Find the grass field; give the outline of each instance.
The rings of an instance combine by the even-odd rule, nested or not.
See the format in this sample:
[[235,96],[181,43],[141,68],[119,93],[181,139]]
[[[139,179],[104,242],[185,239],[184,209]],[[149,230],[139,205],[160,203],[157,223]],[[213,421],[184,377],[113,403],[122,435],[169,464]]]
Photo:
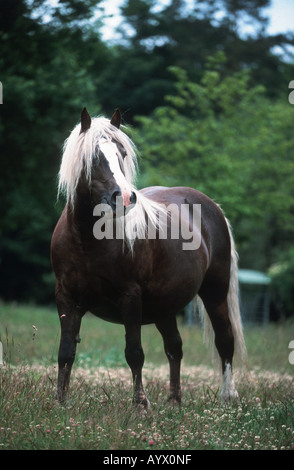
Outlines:
[[144,385],[151,403],[151,408],[146,415],[139,414],[133,409],[131,375],[124,357],[124,330],[122,326],[107,323],[88,314],[82,321],[81,338],[73,370],[69,402],[61,407],[54,398],[57,374],[56,362],[59,343],[59,321],[55,309],[26,305],[0,304],[0,340],[2,344],[4,365],[0,367],[0,449],[35,449],[144,450],[164,450],[281,449],[294,449],[294,365],[289,363],[289,342],[294,339],[294,322],[290,320],[282,324],[272,324],[265,328],[259,326],[244,328],[249,358],[249,371],[246,377],[235,375],[240,398],[237,402],[229,406],[221,405],[219,398],[219,375],[213,371],[209,352],[203,344],[201,328],[179,324],[184,346],[184,356],[182,372],[183,401],[180,407],[167,403],[168,383],[168,368],[161,337],[154,326],[143,327],[142,331],[145,356]]

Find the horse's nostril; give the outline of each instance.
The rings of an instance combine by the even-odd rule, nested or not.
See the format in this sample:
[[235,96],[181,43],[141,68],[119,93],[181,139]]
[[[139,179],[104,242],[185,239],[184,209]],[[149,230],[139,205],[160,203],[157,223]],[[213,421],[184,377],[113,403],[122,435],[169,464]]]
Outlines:
[[137,197],[135,192],[133,190],[130,197],[130,204],[135,204],[137,200]]

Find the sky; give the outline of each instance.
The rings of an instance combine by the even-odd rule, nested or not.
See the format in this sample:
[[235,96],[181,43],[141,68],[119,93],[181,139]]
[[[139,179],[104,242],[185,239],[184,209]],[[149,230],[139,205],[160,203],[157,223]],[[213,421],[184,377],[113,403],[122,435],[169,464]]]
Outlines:
[[[268,28],[268,31],[270,35],[276,34],[281,32],[294,31],[294,0],[272,0],[270,8],[264,9],[264,16],[269,17],[270,21]],[[123,2],[125,0],[104,0],[101,5],[105,5],[107,13],[114,16],[104,21],[105,25],[102,29],[103,39],[107,41],[113,39],[114,31],[113,33],[113,28],[117,26],[120,22],[119,11],[119,7]],[[168,3],[168,0],[160,0],[162,1],[157,3]]]
[[270,34],[275,34],[280,32],[293,31],[294,29],[294,0],[272,0],[272,6],[269,10],[265,10],[270,18],[270,24],[268,29]]

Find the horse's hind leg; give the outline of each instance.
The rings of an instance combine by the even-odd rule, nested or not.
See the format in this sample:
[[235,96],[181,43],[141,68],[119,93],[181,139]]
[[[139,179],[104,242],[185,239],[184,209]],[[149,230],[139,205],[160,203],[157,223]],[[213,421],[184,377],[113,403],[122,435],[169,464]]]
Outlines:
[[228,305],[226,297],[224,300],[209,299],[202,297],[206,309],[212,324],[215,335],[215,345],[221,359],[223,378],[223,384],[221,394],[222,401],[227,401],[233,398],[237,398],[238,394],[235,388],[232,373],[232,364],[234,352],[234,338],[231,323],[229,317]]
[[181,401],[180,369],[181,361],[183,356],[182,349],[182,341],[177,327],[176,316],[169,316],[156,322],[156,326],[163,337],[165,353],[166,353],[169,362],[170,368],[170,386],[169,399],[180,403]]

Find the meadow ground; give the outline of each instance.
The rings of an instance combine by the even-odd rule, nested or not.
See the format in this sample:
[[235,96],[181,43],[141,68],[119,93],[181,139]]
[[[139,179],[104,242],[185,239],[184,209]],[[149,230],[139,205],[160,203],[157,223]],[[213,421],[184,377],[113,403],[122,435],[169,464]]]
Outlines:
[[294,320],[265,327],[257,326],[245,328],[245,338],[248,350],[249,368],[247,375],[235,374],[240,400],[228,406],[221,405],[219,398],[220,384],[219,376],[212,368],[210,355],[203,343],[201,327],[179,324],[184,346],[184,357],[182,371],[183,400],[181,407],[167,403],[168,385],[168,368],[161,337],[153,325],[142,328],[145,362],[143,374],[145,388],[152,406],[146,415],[139,414],[133,409],[131,375],[124,357],[124,331],[122,326],[109,324],[88,314],[82,321],[81,338],[73,370],[69,400],[65,406],[60,406],[55,399],[57,371],[56,362],[59,343],[59,321],[55,309],[26,305],[0,304],[0,338],[3,348],[3,364],[0,368],[0,449],[21,450],[27,449],[38,450],[191,450],[294,450],[294,366],[289,359],[289,342],[294,339]]

